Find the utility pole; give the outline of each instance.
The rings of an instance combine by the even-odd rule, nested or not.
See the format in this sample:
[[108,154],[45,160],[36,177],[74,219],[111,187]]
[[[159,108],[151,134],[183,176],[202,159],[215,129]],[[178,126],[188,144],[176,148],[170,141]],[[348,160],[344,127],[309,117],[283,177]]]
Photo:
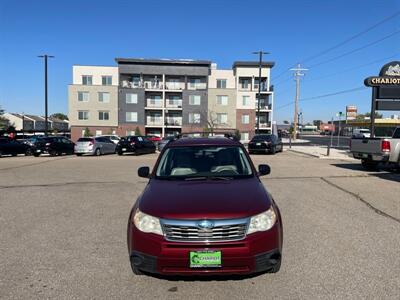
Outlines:
[[[269,54],[269,52],[257,51],[258,52],[253,52],[253,54],[258,54],[259,56],[259,72],[258,91],[258,96],[257,115],[257,134],[261,133],[260,132],[259,130],[260,122],[260,109],[261,91],[261,84],[262,66],[262,58],[263,54]],[[272,120],[271,121],[272,123]]]
[[48,58],[53,58],[55,57],[50,55],[44,54],[46,55],[41,55],[37,57],[44,58],[45,77],[45,136],[49,135],[48,134],[48,68],[47,66]]
[[296,140],[297,134],[297,129],[298,123],[297,119],[298,113],[298,105],[300,86],[300,77],[306,75],[301,71],[307,71],[308,69],[301,68],[301,65],[299,64],[298,63],[297,68],[293,68],[289,70],[294,71],[294,76],[296,83],[296,89],[295,102],[294,121],[294,132],[293,130],[294,135],[293,139]]

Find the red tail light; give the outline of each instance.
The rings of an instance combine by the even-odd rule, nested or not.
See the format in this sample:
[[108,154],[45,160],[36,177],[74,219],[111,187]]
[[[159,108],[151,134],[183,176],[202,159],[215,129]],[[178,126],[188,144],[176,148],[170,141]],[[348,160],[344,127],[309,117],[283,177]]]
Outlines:
[[381,146],[382,152],[390,152],[391,148],[390,150],[390,141],[384,140],[383,139]]

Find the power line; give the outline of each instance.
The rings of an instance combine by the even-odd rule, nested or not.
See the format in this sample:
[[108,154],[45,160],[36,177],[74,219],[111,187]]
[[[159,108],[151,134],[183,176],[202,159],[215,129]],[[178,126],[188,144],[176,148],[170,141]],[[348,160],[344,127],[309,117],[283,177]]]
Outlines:
[[[395,13],[387,17],[375,24],[350,37],[337,44],[322,51],[316,54],[300,61],[303,63],[312,60],[325,54],[331,51],[344,45],[353,40],[374,29],[384,23],[400,15],[400,10]],[[275,80],[279,78],[288,72],[291,68],[295,66],[295,64],[292,64],[291,66],[283,71],[273,78]]]
[[387,17],[375,24],[350,37],[339,43],[329,48],[322,51],[315,55],[309,57],[301,61],[303,63],[312,60],[325,54],[344,45],[353,40],[370,31],[374,29],[384,23],[400,15],[400,11],[397,11],[396,13]]
[[314,68],[321,65],[331,62],[336,60],[354,53],[369,47],[374,45],[395,35],[399,33],[400,33],[400,30],[398,30],[394,32],[379,39],[369,43],[365,45],[355,49],[327,60],[320,62],[310,66],[310,68]]
[[[311,97],[299,99],[299,102],[314,100],[318,99],[325,98],[341,94],[349,93],[358,91],[366,89],[366,87],[364,86],[360,86],[360,87],[349,89],[322,95]],[[291,105],[295,103],[295,100],[284,105],[275,108],[275,110],[278,110]]]

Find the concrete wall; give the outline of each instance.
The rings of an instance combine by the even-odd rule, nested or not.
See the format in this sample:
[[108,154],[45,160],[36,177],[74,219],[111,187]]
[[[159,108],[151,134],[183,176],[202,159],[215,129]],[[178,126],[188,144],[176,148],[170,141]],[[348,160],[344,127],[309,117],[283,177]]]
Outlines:
[[[208,110],[210,115],[210,113],[216,117],[216,113],[227,113],[227,117],[228,121],[227,125],[223,126],[223,125],[217,127],[226,128],[232,128],[232,129],[236,128],[236,89],[218,89],[209,89],[208,94]],[[217,103],[217,96],[228,96],[228,105],[221,105]]]
[[[118,126],[118,86],[109,86],[95,85],[91,86],[83,85],[70,85],[68,90],[69,106],[69,113],[68,115],[71,127],[74,126]],[[98,101],[98,92],[106,92],[110,93],[110,99],[109,103],[103,103]],[[89,102],[82,102],[78,101],[78,91],[89,92]],[[89,120],[78,120],[78,110],[84,110],[89,111]],[[98,111],[109,111],[109,120],[98,120]]]
[[119,85],[119,78],[118,67],[102,66],[79,66],[75,65],[73,68],[73,79],[72,84],[77,85],[82,85],[82,75],[92,75],[92,85],[102,85],[102,76],[112,76],[112,85]]
[[221,70],[213,69],[211,70],[211,74],[209,77],[209,88],[212,89],[216,89],[217,87],[217,79],[226,79],[226,88],[229,89],[235,89],[236,87],[236,81],[233,72],[233,70]]

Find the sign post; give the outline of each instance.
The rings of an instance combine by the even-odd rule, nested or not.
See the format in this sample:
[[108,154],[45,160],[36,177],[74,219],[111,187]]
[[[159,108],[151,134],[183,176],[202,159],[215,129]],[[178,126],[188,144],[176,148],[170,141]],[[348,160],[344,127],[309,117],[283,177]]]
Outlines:
[[400,61],[394,61],[384,65],[380,71],[379,76],[375,76],[369,77],[364,80],[364,84],[369,87],[372,87],[371,112],[371,116],[370,118],[371,122],[370,127],[371,137],[375,137],[375,114],[376,110],[389,110],[396,111],[400,110]]
[[341,117],[344,115],[343,112],[339,112],[335,115],[339,118],[338,127],[338,140],[337,147],[341,146],[340,145],[340,137],[341,125],[340,127],[341,123]]

